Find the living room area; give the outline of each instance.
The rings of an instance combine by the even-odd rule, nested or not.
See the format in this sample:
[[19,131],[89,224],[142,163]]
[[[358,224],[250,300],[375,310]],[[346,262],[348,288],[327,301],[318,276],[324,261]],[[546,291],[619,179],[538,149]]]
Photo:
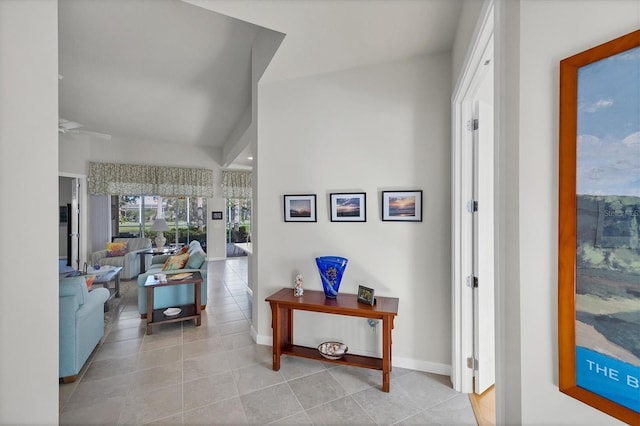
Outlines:
[[[214,148],[196,143],[178,144],[172,141],[181,138],[170,133],[176,129],[165,132],[174,138],[164,136],[152,140],[137,134],[132,134],[128,137],[124,137],[83,115],[82,107],[71,105],[70,96],[89,91],[87,87],[75,86],[82,76],[74,73],[65,50],[64,37],[61,37],[60,51],[61,55],[60,66],[60,75],[58,83],[60,87],[60,118],[76,120],[82,127],[60,133],[57,154],[58,158],[57,173],[69,176],[77,176],[80,180],[84,179],[80,187],[80,193],[84,195],[86,202],[81,204],[81,208],[90,220],[80,221],[80,227],[85,226],[84,235],[88,237],[87,244],[84,249],[80,249],[80,258],[79,265],[81,270],[84,263],[87,262],[89,267],[95,266],[89,260],[95,249],[105,250],[107,247],[92,247],[96,231],[91,227],[95,226],[94,215],[98,211],[103,217],[98,218],[102,224],[109,223],[112,219],[109,198],[101,200],[91,199],[95,197],[109,197],[108,195],[101,195],[95,196],[87,189],[91,182],[87,179],[90,174],[90,162],[96,162],[114,164],[144,165],[153,166],[206,169],[212,171],[214,183],[214,196],[207,199],[207,209],[206,213],[207,227],[207,256],[210,260],[209,265],[218,263],[220,258],[224,258],[225,238],[219,238],[220,234],[225,232],[222,228],[218,228],[219,223],[211,219],[211,213],[219,211],[225,211],[225,198],[220,190],[223,179],[222,169],[230,164],[229,158],[240,158],[244,156],[242,149],[236,148],[218,147]],[[305,263],[312,258],[309,248],[299,251],[299,244],[310,237],[322,240],[315,235],[308,235],[309,228],[298,227],[297,230],[302,230],[302,238],[296,240],[290,249],[306,253],[304,262],[287,260],[288,268],[293,268],[295,264],[300,264],[305,270],[305,274],[313,283],[312,271],[306,271],[309,267]],[[260,34],[253,33],[249,39],[261,40],[262,45],[267,52],[282,41],[282,36],[271,31],[259,29]],[[235,142],[251,139],[251,144],[255,144],[255,128],[238,126],[239,131],[232,125],[225,130],[230,135],[229,139]],[[260,342],[259,346],[263,346],[269,334],[265,321],[268,316],[264,311],[265,307],[260,306],[260,322],[256,326],[257,335],[253,336]],[[277,211],[277,216],[280,217],[281,209],[279,205],[275,210],[271,204],[272,200],[264,204],[265,219],[274,224],[274,229],[281,228],[282,224],[278,224],[279,220],[273,217],[273,213]],[[90,103],[91,107],[100,106],[112,112],[119,110],[115,105],[106,106],[108,99],[105,93],[99,93],[102,97],[94,103]],[[396,69],[392,69],[388,81],[383,82],[385,86],[391,80],[403,81],[403,77],[405,64],[403,63]],[[411,69],[430,69],[429,65],[419,58],[415,61],[411,60],[406,64]],[[270,291],[274,285],[288,285],[288,279],[285,272],[284,283],[267,283],[256,297],[262,299],[265,291]],[[174,114],[173,118],[163,114],[158,114],[159,120],[167,122],[175,122],[180,121],[179,117],[175,112],[170,110],[168,115]],[[409,411],[405,411],[402,418],[410,416],[420,405],[425,406],[422,402],[415,401],[410,403]],[[279,239],[271,236],[266,223],[263,229],[266,233],[264,238],[265,248],[268,248],[269,241],[275,241]],[[410,370],[399,367],[394,367],[394,372],[406,376],[407,386],[410,386],[411,374],[403,374]],[[353,183],[362,187],[374,194],[376,189],[363,181]],[[63,13],[60,13],[60,28],[62,32],[69,26]],[[280,237],[284,235],[295,235],[296,231],[289,229],[279,229],[277,233]],[[154,329],[154,334],[148,337],[148,340],[169,334],[162,332],[162,328]],[[263,163],[266,167],[270,162],[275,166],[278,162],[271,159],[265,150]],[[127,291],[128,282],[124,279],[122,283],[123,299],[131,295]],[[104,68],[104,73],[108,72],[117,74],[117,70],[112,69],[109,63],[101,64]],[[406,390],[401,392],[402,386],[392,385],[392,392],[399,391],[403,394],[400,399],[404,401]],[[400,178],[401,182],[421,184],[414,179],[405,176]],[[272,187],[276,192],[285,191],[287,186],[281,183]],[[356,388],[361,389],[366,383],[370,387],[373,383],[370,379],[365,379]],[[440,369],[441,361],[447,356],[437,355],[436,369]],[[82,384],[83,380],[91,378],[91,375],[78,380],[75,385],[71,384],[61,386],[78,386]],[[404,98],[412,89],[407,87],[399,89]],[[213,305],[209,304],[202,316],[208,316],[212,311]],[[254,85],[262,71],[257,71],[257,76],[252,74],[250,78]],[[264,176],[266,184],[270,186],[272,170],[269,174]],[[252,110],[254,106],[251,101],[243,106],[245,110]],[[252,226],[252,234],[257,241],[258,232],[255,228],[256,222]],[[109,139],[99,135],[92,134],[88,132],[98,132],[111,135]],[[377,228],[381,225],[371,219],[368,226]],[[335,374],[344,373],[341,369],[328,373],[335,380]],[[437,58],[435,62],[444,63],[450,60],[444,56],[441,58]],[[259,67],[264,69],[268,60],[263,59],[259,61]],[[339,187],[336,181],[327,181],[326,185],[333,187]],[[100,351],[98,351],[95,358],[91,360],[89,365],[99,360]],[[355,266],[353,271],[362,274],[362,266]],[[412,318],[412,312],[406,311],[402,318]],[[136,119],[144,122],[149,117],[137,115]],[[417,80],[413,70],[408,73],[413,74],[411,86]],[[437,70],[438,78],[442,80],[443,71]],[[180,329],[190,328],[191,324],[184,323]],[[405,235],[409,227],[397,234],[400,236]],[[323,380],[334,383],[332,380],[328,380],[326,374],[322,374]],[[294,168],[293,173],[300,176],[305,176]],[[214,290],[208,282],[210,295],[214,294]],[[354,253],[358,250],[353,246],[347,249]],[[304,183],[300,182],[301,186],[293,189],[297,191],[304,187]],[[345,292],[354,292],[353,288],[346,287]],[[104,239],[99,243],[106,246],[108,239]],[[403,120],[398,124],[403,127],[408,124]],[[402,157],[409,157],[409,152],[403,152]],[[65,405],[65,410],[70,410],[73,405]],[[327,226],[322,220],[318,228]],[[377,379],[375,385],[375,391],[379,392]],[[379,74],[376,78],[382,77],[383,81],[388,78]],[[291,157],[285,160],[290,167]],[[109,225],[101,225],[101,229],[107,229]],[[344,389],[345,395],[350,394],[349,389]],[[285,259],[290,257],[291,253],[283,255]],[[354,377],[358,376],[359,370],[355,370]],[[241,123],[247,123],[247,119],[242,118]],[[371,176],[370,169],[364,175]],[[101,114],[108,118],[112,114]],[[137,195],[134,193],[124,192],[128,195]],[[375,211],[374,207],[370,205],[370,211]],[[217,247],[218,240],[223,247]],[[291,156],[297,156],[296,152],[292,152]],[[322,191],[314,186],[314,191]],[[367,403],[363,399],[362,403],[365,407]],[[321,363],[312,363],[316,369],[315,364],[324,365]],[[272,190],[263,192],[268,195]],[[443,156],[441,154],[437,154],[438,159]],[[253,315],[252,321],[258,321]],[[264,250],[265,255],[271,250]],[[77,392],[77,397],[84,392]],[[269,166],[263,170],[267,170],[273,166]],[[83,252],[86,260],[82,260]],[[268,263],[271,263],[271,259],[267,258]],[[250,264],[251,258],[246,258]],[[113,309],[113,315],[118,310]],[[111,332],[105,338],[109,339]],[[377,159],[371,164],[378,163]],[[76,19],[77,23],[83,19]],[[226,119],[225,127],[228,121],[234,122]],[[335,230],[332,234],[339,234]],[[109,193],[113,196],[118,193]],[[123,69],[123,64],[118,67]],[[373,75],[378,74],[374,70]],[[248,74],[242,74],[244,78]],[[243,130],[249,130],[246,134]],[[370,263],[370,259],[364,263]],[[439,263],[438,259],[433,262]],[[357,234],[362,231],[358,229]],[[387,88],[381,91],[386,92]],[[153,126],[146,126],[153,129]],[[64,1],[59,4],[64,5]],[[310,115],[315,114],[310,111]],[[357,122],[361,122],[359,117]],[[319,200],[323,200],[320,195]],[[256,221],[261,220],[256,217]],[[402,280],[407,282],[412,280]],[[353,282],[349,283],[353,287]],[[436,297],[441,298],[441,294]],[[141,321],[138,317],[136,321]],[[159,89],[158,93],[163,92]],[[387,175],[385,179],[391,176]],[[111,339],[115,338],[114,334]]]

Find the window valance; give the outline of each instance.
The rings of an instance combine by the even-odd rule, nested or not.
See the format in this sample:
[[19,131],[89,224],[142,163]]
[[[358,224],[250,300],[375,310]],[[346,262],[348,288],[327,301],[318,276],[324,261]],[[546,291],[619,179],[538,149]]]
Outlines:
[[88,192],[93,195],[155,195],[168,197],[173,196],[208,197],[214,197],[213,184],[213,170],[201,169],[158,166],[90,162],[88,184]]
[[249,171],[223,171],[223,192],[225,198],[234,198],[243,199],[252,198],[252,173]]

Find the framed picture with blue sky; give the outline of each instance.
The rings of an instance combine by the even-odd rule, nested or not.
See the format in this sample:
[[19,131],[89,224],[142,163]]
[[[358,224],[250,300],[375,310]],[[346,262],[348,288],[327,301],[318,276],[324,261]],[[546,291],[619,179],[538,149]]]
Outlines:
[[559,390],[568,395],[629,424],[640,424],[640,312],[639,308],[640,242],[640,187],[638,179],[640,164],[640,29],[577,54],[560,61],[558,258],[558,328]]
[[330,200],[331,222],[366,222],[366,193],[362,192],[352,193],[330,193]]

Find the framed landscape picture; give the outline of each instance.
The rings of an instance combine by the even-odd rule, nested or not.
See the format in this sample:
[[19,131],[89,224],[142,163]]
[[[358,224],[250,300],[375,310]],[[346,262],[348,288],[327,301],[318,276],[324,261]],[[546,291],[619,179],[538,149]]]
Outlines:
[[284,195],[284,222],[317,222],[316,215],[316,194],[308,194],[306,195]]
[[640,164],[640,30],[634,32],[560,61],[560,85],[558,305],[559,387],[560,391],[629,424],[640,424],[640,188],[638,171]]
[[413,190],[409,191],[382,191],[382,221],[422,221],[422,190]]
[[331,193],[330,197],[331,222],[366,222],[366,193]]

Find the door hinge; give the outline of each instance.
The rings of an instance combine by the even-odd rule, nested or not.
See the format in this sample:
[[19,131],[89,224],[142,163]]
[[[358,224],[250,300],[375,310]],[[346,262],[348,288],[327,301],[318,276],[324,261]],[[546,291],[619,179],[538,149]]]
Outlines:
[[479,126],[479,122],[478,119],[471,119],[467,121],[467,130],[469,131],[473,131],[478,130]]
[[473,275],[471,275],[467,277],[466,281],[467,287],[474,288],[478,288],[478,277]]
[[467,360],[467,367],[476,371],[478,363],[476,359],[473,357],[468,357]]
[[474,200],[469,200],[467,203],[467,210],[469,213],[473,213],[478,211],[478,201]]

